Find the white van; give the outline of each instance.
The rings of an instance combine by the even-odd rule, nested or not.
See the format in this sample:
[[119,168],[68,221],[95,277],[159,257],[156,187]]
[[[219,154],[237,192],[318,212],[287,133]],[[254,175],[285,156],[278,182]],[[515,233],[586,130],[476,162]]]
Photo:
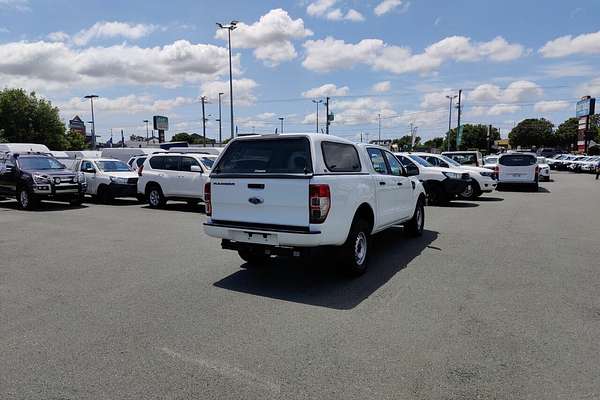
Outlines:
[[496,169],[499,184],[526,184],[531,186],[536,192],[538,189],[539,173],[539,169],[537,157],[534,153],[518,153],[507,153],[503,154],[499,157]]

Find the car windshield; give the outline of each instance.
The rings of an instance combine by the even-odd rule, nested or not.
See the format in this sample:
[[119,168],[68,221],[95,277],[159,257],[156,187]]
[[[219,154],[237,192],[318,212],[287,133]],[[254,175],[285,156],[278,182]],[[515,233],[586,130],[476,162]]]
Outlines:
[[477,163],[477,158],[475,154],[469,153],[452,153],[454,154],[449,154],[449,157],[453,159],[462,165],[470,165],[468,164],[476,165]]
[[63,164],[56,160],[52,158],[48,157],[21,157],[18,161],[20,168],[24,170],[59,170],[67,168]]
[[108,161],[96,161],[96,163],[99,169],[105,172],[123,172],[130,171],[130,169],[128,165],[121,161],[112,160]]
[[408,157],[419,164],[424,167],[432,167],[434,166],[424,159],[418,156],[412,154]]
[[496,164],[498,160],[498,157],[487,157],[484,159],[484,163],[487,164]]
[[441,158],[445,161],[450,165],[453,166],[457,166],[457,167],[461,166],[461,164],[451,158],[444,155],[441,155],[440,158]]
[[537,157],[537,162],[540,164],[545,164],[546,162],[546,158],[544,157]]
[[504,166],[529,166],[537,164],[537,159],[533,155],[525,154],[520,154],[516,153],[514,154],[505,155],[499,158],[499,163]]
[[215,159],[210,158],[206,157],[202,157],[201,160],[202,163],[206,168],[211,169],[213,167]]

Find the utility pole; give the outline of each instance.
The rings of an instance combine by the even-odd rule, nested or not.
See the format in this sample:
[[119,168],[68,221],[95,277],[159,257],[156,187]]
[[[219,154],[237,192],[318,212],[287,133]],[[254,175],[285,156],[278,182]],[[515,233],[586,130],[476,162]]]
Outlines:
[[487,136],[487,149],[488,155],[491,151],[491,146],[492,128],[492,124],[488,125]]
[[363,140],[363,133],[361,130],[360,137],[360,141],[362,144]]
[[447,137],[447,151],[450,151],[450,135],[451,131],[452,111],[452,106],[453,100],[458,96],[454,95],[447,95],[446,98],[449,99],[449,104],[450,102],[449,109],[449,121]]
[[218,92],[218,97],[219,115],[219,143],[222,144],[222,122],[221,103],[221,98],[224,93],[220,92],[219,94]]
[[[457,107],[458,113],[457,119],[458,118],[457,128],[459,129],[461,125],[461,118],[462,104],[461,100],[462,96],[462,89],[459,90],[458,99],[458,103]],[[458,130],[457,131],[458,133]]]
[[312,102],[316,104],[316,133],[320,132],[319,131],[319,104],[323,102],[322,98],[318,100],[312,100]]
[[330,97],[326,97],[326,103],[325,101],[326,109],[326,134],[329,135],[330,118],[329,115],[329,105]]
[[235,138],[234,137],[234,116],[233,95],[232,72],[232,62],[231,39],[231,32],[237,28],[238,21],[235,20],[230,22],[230,24],[226,24],[216,23],[219,29],[228,29],[228,40],[229,62],[229,75],[230,97],[230,103],[231,135],[231,139]]
[[206,127],[205,108],[206,96],[202,96],[201,98],[202,110],[202,116],[203,136],[203,146],[206,147]]
[[149,128],[148,123],[149,125],[149,120],[145,120],[143,121],[146,125],[146,139],[147,143],[149,139]]
[[96,144],[95,125],[94,108],[93,101],[94,99],[100,97],[97,95],[92,94],[84,97],[85,98],[90,100],[91,107],[92,121],[92,150],[96,150]]
[[278,119],[280,120],[281,124],[281,128],[280,133],[283,134],[284,132],[284,117],[279,117]]
[[379,112],[378,117],[378,139],[379,143],[377,144],[381,145],[381,115]]

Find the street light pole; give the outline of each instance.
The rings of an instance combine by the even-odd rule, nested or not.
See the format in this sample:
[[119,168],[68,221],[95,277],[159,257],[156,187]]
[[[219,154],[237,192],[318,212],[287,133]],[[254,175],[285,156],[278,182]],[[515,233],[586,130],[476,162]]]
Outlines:
[[450,136],[451,131],[452,111],[452,106],[453,100],[457,97],[459,97],[456,95],[447,95],[446,98],[449,99],[449,125],[447,136],[447,151],[450,151]]
[[281,122],[281,129],[280,133],[283,134],[284,132],[284,117],[279,117],[279,119]]
[[318,134],[319,130],[319,104],[323,102],[322,98],[318,100],[312,100],[312,102],[316,104],[316,131]]
[[235,138],[234,137],[234,116],[233,95],[232,72],[232,61],[231,38],[231,32],[237,28],[238,21],[230,21],[230,24],[226,24],[216,23],[219,29],[228,29],[228,41],[229,63],[229,75],[230,97],[230,103],[231,135],[231,139]]
[[381,115],[379,112],[378,117],[378,139],[379,143],[377,144],[381,145]]
[[221,102],[221,97],[225,94],[221,92],[219,93],[218,94],[218,99],[219,119],[219,143],[222,144],[222,125]]
[[94,112],[93,99],[98,97],[100,96],[96,95],[91,94],[93,95],[88,95],[83,98],[85,98],[90,100],[91,107],[92,121],[92,150],[96,150],[96,146],[95,125],[95,121]]
[[205,106],[206,96],[202,96],[201,98],[202,110],[202,116],[203,136],[203,146],[206,147],[206,125],[205,110]]
[[149,125],[149,120],[145,120],[143,121],[146,125],[146,139],[148,143],[149,137],[149,128],[148,123]]

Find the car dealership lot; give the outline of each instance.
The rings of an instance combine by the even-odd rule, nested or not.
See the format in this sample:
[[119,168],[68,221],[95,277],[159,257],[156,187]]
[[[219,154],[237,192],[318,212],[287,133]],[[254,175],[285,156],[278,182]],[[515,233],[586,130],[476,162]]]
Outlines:
[[263,272],[242,271],[238,254],[221,250],[219,242],[204,235],[202,208],[174,202],[161,211],[124,200],[113,206],[88,204],[74,210],[60,203],[50,203],[37,212],[19,212],[14,201],[0,202],[0,371],[0,399],[195,398],[436,398],[597,398],[600,394],[599,359],[600,315],[600,184],[588,175],[553,173],[554,182],[542,183],[538,194],[525,191],[498,191],[471,202],[456,201],[445,207],[426,207],[425,235],[416,239],[406,238],[400,230],[376,236],[372,263],[366,275],[350,281],[331,268],[332,259],[308,267],[281,260]]

